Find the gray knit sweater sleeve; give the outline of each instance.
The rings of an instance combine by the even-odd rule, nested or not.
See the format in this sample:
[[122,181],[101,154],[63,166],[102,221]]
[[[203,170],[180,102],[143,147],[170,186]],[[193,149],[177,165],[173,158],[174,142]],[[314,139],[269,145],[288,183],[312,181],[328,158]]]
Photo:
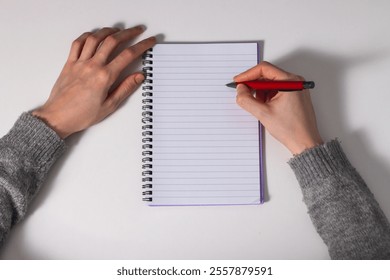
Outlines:
[[289,163],[295,173],[301,187],[304,201],[308,208],[308,212],[315,227],[327,246],[332,259],[390,259],[390,225],[379,205],[363,180],[347,159],[338,141],[334,140],[323,145],[308,150],[290,160]]
[[27,210],[28,205],[41,186],[51,166],[61,155],[65,148],[65,144],[54,131],[41,121],[34,117],[28,113],[23,113],[7,135],[0,139],[0,248],[3,243],[12,226],[21,220],[24,216]]

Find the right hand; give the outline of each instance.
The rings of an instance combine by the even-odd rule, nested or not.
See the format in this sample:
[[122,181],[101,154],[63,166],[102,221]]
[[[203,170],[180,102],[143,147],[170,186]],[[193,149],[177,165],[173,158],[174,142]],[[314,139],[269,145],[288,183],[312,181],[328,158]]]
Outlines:
[[[253,95],[253,90],[242,84],[237,85],[237,104],[253,115],[262,123],[269,133],[289,149],[293,155],[299,154],[305,150],[324,143],[317,128],[316,119],[310,96],[309,90],[289,92],[271,92],[257,91],[256,96]],[[234,82],[239,82],[263,79],[268,80],[305,80],[302,77],[285,71],[267,62],[261,62],[260,64],[234,77]]]

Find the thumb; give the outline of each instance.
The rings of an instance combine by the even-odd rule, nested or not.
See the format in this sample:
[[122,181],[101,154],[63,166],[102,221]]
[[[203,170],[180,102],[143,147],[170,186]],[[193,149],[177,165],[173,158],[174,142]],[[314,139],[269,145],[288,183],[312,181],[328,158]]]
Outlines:
[[243,84],[239,84],[236,89],[237,90],[236,103],[242,108],[260,120],[260,118],[262,114],[266,109],[266,105],[259,100],[255,98],[253,94],[249,88],[245,85]]
[[141,85],[145,78],[142,73],[137,72],[137,73],[132,74],[125,78],[108,96],[104,103],[104,108],[107,116],[108,115],[114,112],[124,100],[128,97]]

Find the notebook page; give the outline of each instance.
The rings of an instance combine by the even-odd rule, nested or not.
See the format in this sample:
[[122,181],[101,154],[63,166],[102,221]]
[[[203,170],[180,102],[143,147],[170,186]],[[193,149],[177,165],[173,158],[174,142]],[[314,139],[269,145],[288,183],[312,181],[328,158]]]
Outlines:
[[236,103],[236,90],[225,86],[237,74],[257,64],[258,58],[258,45],[254,43],[233,43],[219,44],[157,44],[152,51],[153,95],[153,127],[152,200],[148,205],[205,205],[260,204],[260,160],[259,155],[261,131],[257,120],[239,107]]

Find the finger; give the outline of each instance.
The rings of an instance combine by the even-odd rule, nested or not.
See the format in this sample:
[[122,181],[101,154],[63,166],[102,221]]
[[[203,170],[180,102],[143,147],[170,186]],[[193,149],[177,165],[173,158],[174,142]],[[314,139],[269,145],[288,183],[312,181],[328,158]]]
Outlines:
[[283,70],[268,62],[264,61],[250,69],[234,77],[234,81],[237,82],[256,80],[260,79],[277,80],[290,80],[296,77],[292,74]]
[[121,82],[115,90],[111,93],[109,95],[103,105],[105,113],[106,111],[106,116],[114,112],[124,100],[128,97],[141,85],[145,78],[143,74],[141,73],[134,73]]
[[73,42],[71,46],[71,49],[68,58],[69,61],[76,61],[79,57],[84,46],[86,40],[88,36],[89,36],[93,33],[89,32],[85,32],[75,40]]
[[253,95],[253,94],[248,87],[242,84],[239,84],[236,89],[237,89],[237,94],[236,101],[239,106],[260,120],[260,119],[265,111],[266,112],[267,108],[265,104],[260,100],[262,99],[256,99]]
[[276,90],[257,90],[256,93],[255,98],[259,100],[263,103],[268,102],[270,102],[274,96],[278,94],[278,91]]
[[107,27],[101,29],[95,33],[91,34],[87,37],[83,48],[79,59],[82,60],[86,60],[91,58],[95,53],[98,47],[103,40],[108,36],[119,31],[119,29],[117,28],[107,28]]
[[255,98],[263,103],[265,103],[267,99],[267,91],[265,90],[257,90],[255,96]]
[[142,25],[127,29],[126,29],[116,33],[112,34],[105,38],[105,39],[99,48],[96,52],[96,55],[95,55],[97,59],[101,60],[101,62],[106,62],[111,53],[122,43],[126,42],[134,38],[144,32],[145,28]]
[[108,69],[113,73],[113,77],[117,77],[129,64],[140,56],[147,50],[153,47],[156,43],[156,38],[154,37],[150,37],[146,39],[130,47],[129,47],[124,50],[115,58],[108,64]]
[[266,100],[264,101],[269,102],[273,100],[275,96],[279,94],[280,95],[283,93],[276,90],[269,90],[266,95]]

